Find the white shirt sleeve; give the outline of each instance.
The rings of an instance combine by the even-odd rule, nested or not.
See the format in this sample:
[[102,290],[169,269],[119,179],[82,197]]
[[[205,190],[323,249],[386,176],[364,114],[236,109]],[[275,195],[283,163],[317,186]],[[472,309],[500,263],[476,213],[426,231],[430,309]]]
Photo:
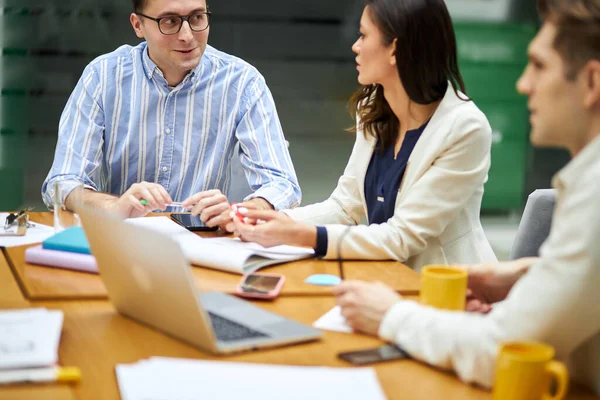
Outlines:
[[500,303],[487,315],[459,312],[450,312],[424,307],[412,302],[400,301],[389,310],[381,324],[379,333],[382,338],[395,342],[415,358],[442,368],[455,370],[462,380],[492,387],[496,356],[500,344],[506,341],[519,340],[536,340],[545,342],[555,347],[558,359],[564,359],[580,345],[600,333],[600,245],[600,214],[597,209],[600,187],[597,183],[580,179],[558,203],[550,236],[541,249],[541,258],[513,288],[506,300]]

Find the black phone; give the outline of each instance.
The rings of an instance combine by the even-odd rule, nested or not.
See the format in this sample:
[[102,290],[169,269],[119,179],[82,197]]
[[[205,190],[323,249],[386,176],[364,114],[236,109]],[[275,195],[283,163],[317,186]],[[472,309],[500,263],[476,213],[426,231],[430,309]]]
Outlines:
[[186,228],[191,231],[216,231],[219,227],[208,227],[205,223],[201,221],[200,216],[193,216],[189,213],[171,213],[170,215],[173,220]]
[[356,365],[363,365],[387,361],[409,358],[408,354],[398,346],[392,344],[388,344],[377,348],[339,353],[338,358]]

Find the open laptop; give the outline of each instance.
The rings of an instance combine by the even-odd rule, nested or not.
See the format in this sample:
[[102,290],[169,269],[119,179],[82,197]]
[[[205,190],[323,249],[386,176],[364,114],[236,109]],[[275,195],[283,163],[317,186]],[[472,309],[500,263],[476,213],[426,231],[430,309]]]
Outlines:
[[83,207],[79,212],[86,234],[111,301],[120,313],[137,321],[157,329],[206,351],[214,353],[229,353],[315,340],[321,336],[321,332],[313,328],[261,309],[237,297],[215,292],[199,292],[195,286],[190,267],[177,243],[165,235],[126,223],[98,211]]

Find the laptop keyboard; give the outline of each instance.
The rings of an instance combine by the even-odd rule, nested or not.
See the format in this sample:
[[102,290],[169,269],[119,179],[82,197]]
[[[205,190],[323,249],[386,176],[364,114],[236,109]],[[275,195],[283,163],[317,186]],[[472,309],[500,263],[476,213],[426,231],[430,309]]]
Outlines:
[[215,314],[208,312],[210,317],[215,334],[218,339],[225,342],[264,337],[268,337],[268,335],[249,328],[245,326]]

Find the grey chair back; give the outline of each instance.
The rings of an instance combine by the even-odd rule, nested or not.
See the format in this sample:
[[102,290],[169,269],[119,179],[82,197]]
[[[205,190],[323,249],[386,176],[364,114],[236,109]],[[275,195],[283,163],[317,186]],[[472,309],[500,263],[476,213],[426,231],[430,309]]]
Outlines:
[[539,255],[539,249],[542,244],[547,238],[550,231],[556,198],[556,193],[555,189],[538,189],[529,195],[510,254],[510,259],[512,260],[524,257],[534,257]]
[[[228,192],[225,194],[230,202],[241,202],[248,196],[253,193],[253,192],[248,183],[245,172],[240,160],[240,143],[236,143],[230,165],[231,171],[231,179]],[[286,145],[289,149],[289,143],[286,139]]]
[[242,202],[244,198],[251,194],[253,192],[250,187],[246,178],[244,169],[240,160],[240,145],[238,141],[234,148],[234,153],[231,159],[230,165],[231,171],[231,179],[227,196],[229,202]]

